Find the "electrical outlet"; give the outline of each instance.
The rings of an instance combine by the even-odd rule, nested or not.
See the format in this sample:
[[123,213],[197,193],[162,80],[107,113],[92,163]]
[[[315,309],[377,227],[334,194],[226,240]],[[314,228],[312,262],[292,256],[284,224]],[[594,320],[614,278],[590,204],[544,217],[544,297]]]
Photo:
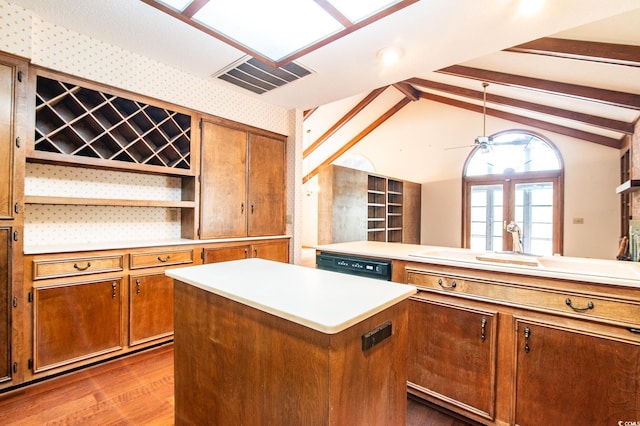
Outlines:
[[573,220],[573,224],[584,224],[584,218],[580,217],[574,217]]

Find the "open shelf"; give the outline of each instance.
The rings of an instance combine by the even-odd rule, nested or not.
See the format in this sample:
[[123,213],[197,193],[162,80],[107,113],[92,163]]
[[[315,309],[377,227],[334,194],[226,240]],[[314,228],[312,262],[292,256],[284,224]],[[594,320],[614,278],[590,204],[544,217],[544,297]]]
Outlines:
[[91,198],[43,196],[27,196],[25,198],[25,204],[60,205],[83,205],[106,206],[146,207],[184,208],[195,208],[195,201],[176,201],[154,200],[139,200],[117,199]]
[[118,167],[122,164],[129,164],[123,168],[138,169],[142,171],[188,174],[192,172],[191,161],[191,117],[185,114],[140,102],[38,75],[36,85],[35,133],[33,151],[28,157],[42,161],[59,161],[109,167]]

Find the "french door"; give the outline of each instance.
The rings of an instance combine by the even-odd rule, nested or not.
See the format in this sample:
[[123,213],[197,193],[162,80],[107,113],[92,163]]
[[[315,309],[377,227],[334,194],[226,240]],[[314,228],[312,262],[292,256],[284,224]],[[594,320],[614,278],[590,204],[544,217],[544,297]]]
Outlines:
[[521,175],[517,177],[494,176],[478,178],[465,177],[463,204],[463,247],[483,251],[513,251],[513,235],[507,231],[507,226],[512,220],[517,224],[521,232],[522,252],[539,255],[550,255],[562,252],[562,178],[557,172],[552,174],[540,173]]

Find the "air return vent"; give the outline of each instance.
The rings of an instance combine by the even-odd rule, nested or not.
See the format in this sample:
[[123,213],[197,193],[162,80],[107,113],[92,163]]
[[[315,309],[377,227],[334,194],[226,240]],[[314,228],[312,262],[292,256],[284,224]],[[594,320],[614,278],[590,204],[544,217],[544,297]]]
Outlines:
[[261,94],[285,85],[312,73],[310,70],[294,62],[291,62],[279,68],[274,68],[252,57],[247,56],[225,68],[221,71],[213,75],[215,77],[258,94]]

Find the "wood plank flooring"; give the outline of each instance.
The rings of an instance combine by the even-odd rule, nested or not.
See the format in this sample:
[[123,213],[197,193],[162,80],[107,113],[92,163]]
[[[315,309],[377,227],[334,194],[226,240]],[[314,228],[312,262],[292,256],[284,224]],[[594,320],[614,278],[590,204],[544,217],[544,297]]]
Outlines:
[[[4,425],[148,425],[161,426],[174,424],[173,344],[168,344],[157,348],[64,375],[0,395],[0,423]],[[407,425],[458,426],[470,425],[408,398]]]

